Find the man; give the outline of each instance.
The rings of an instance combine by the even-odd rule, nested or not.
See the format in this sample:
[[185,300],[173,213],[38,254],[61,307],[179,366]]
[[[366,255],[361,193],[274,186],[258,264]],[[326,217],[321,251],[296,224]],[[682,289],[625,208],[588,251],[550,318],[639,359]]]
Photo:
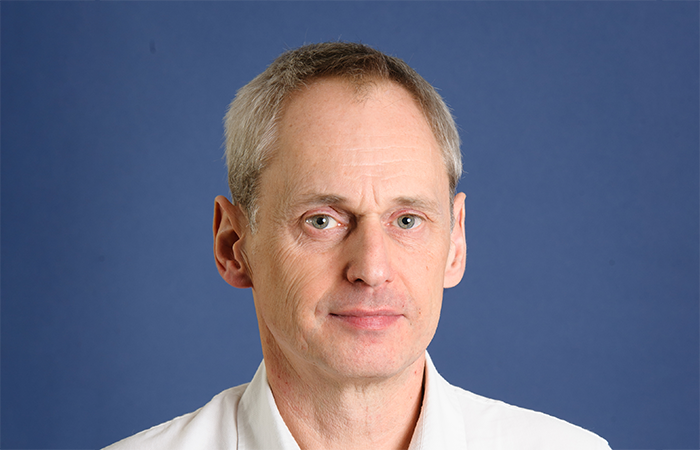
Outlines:
[[332,43],[306,46],[283,54],[268,69],[239,91],[226,116],[227,158],[232,201],[217,196],[214,219],[214,253],[220,275],[235,288],[252,288],[264,358],[252,382],[223,392],[201,409],[117,443],[110,449],[475,449],[609,449],[605,441],[591,433],[554,418],[478,396],[448,384],[435,369],[425,351],[438,325],[443,289],[457,285],[464,272],[466,255],[464,194],[455,192],[461,169],[458,134],[449,111],[434,89],[404,62],[359,44]]

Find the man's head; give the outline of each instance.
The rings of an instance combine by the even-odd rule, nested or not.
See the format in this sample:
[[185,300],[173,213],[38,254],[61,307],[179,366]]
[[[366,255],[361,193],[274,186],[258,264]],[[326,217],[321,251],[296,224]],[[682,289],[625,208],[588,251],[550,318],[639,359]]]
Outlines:
[[326,77],[340,77],[355,87],[358,97],[364,95],[368,87],[381,81],[391,81],[401,86],[410,93],[425,117],[440,147],[448,176],[451,196],[454,196],[462,170],[459,135],[449,109],[434,88],[402,60],[357,43],[332,42],[308,45],[283,53],[267,69],[238,91],[225,117],[226,155],[229,185],[233,203],[241,206],[248,216],[251,227],[255,230],[259,179],[260,175],[275,152],[278,135],[278,122],[291,95],[315,80]]
[[[214,223],[216,261],[222,277],[234,287],[252,287],[267,368],[302,377],[325,376],[332,379],[379,379],[394,376],[420,360],[436,329],[440,313],[443,288],[457,285],[463,274],[466,250],[464,239],[464,194],[453,195],[458,170],[445,163],[445,148],[415,94],[393,78],[367,77],[360,82],[349,75],[326,74],[308,78],[286,94],[273,118],[272,151],[258,170],[254,187],[257,224],[253,233],[244,199],[233,205],[221,196],[217,198]],[[227,116],[227,131],[245,129],[246,116],[237,119],[235,103]],[[451,141],[457,145],[456,134]]]

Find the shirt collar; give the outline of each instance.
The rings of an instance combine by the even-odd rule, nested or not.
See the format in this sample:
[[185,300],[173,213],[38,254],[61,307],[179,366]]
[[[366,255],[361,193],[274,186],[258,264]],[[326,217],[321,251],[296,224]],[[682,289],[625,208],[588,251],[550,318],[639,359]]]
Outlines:
[[466,431],[464,422],[461,418],[462,414],[460,406],[452,392],[453,388],[437,371],[427,351],[425,355],[426,361],[423,401],[419,418],[408,450],[441,449],[460,448],[464,448],[466,441]]
[[293,450],[300,449],[284,422],[277,407],[267,379],[264,360],[260,365],[253,379],[246,389],[240,400],[237,419],[238,439],[238,449],[243,450],[276,449]]

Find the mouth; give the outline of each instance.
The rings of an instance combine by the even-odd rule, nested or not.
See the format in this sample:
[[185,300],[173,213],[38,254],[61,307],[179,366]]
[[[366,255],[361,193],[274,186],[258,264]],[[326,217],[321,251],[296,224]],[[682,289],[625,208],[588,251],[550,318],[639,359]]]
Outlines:
[[403,315],[393,311],[379,310],[375,311],[357,310],[345,311],[337,313],[329,313],[331,318],[338,321],[342,324],[354,328],[364,330],[382,330],[388,328],[401,318]]

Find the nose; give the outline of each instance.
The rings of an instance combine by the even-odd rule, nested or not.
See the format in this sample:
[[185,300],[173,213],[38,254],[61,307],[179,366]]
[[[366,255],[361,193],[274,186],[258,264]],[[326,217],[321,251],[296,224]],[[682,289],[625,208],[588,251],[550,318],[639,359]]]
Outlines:
[[347,280],[354,284],[360,283],[372,287],[380,287],[383,283],[392,281],[393,273],[390,256],[387,247],[389,243],[384,229],[379,221],[372,221],[368,220],[360,222],[347,239],[347,248],[346,255],[348,259],[346,274]]

